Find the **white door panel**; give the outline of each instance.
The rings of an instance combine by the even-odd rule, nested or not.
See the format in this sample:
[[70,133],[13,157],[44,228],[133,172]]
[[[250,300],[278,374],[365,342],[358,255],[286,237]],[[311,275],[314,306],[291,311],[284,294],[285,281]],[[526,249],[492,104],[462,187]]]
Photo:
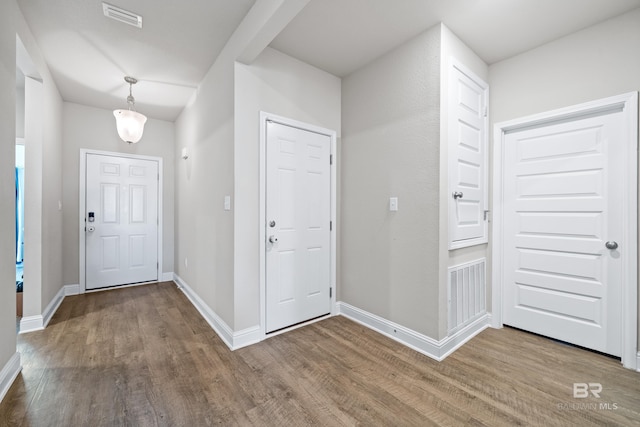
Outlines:
[[[449,116],[449,190],[451,197],[449,201],[449,245],[450,249],[463,247],[487,242],[487,227],[484,215],[486,200],[486,170],[487,128],[486,113],[488,98],[487,94],[488,88],[486,83],[454,63],[450,71]],[[454,192],[459,196],[453,197]]]
[[[94,154],[86,154],[86,221],[85,243],[86,259],[85,288],[92,289],[157,280],[158,204],[158,162],[154,161]],[[90,212],[93,213],[93,222],[90,222]]]
[[548,124],[509,133],[505,136],[504,159],[504,280],[504,323],[513,326],[614,355],[621,355],[621,268],[619,251],[605,248],[606,241],[624,242],[620,209],[622,193],[620,165],[624,160],[621,113],[609,113],[597,117],[579,118],[555,124]]
[[330,161],[331,137],[272,122],[267,123],[267,168],[266,215],[267,221],[265,241],[266,247],[266,332],[271,332],[330,312],[330,195],[331,188]]

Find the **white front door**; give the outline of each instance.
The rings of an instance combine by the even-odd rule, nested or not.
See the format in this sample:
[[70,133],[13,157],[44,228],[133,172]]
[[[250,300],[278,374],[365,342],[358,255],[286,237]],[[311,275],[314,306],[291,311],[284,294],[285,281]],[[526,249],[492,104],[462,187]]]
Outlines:
[[153,281],[158,280],[158,161],[94,154],[86,154],[85,241],[86,262],[85,285],[86,289],[93,289],[119,285]]
[[331,138],[325,135],[269,121],[267,125],[266,154],[266,329],[267,333],[330,313],[331,259],[330,234],[331,208],[331,183],[330,164]]
[[532,127],[506,134],[504,141],[504,181],[503,185],[504,209],[504,324],[516,327],[620,357],[622,332],[621,253],[629,250],[623,231],[624,219],[622,201],[625,177],[622,173],[626,150],[623,116],[620,111],[609,111],[596,116],[591,115]]

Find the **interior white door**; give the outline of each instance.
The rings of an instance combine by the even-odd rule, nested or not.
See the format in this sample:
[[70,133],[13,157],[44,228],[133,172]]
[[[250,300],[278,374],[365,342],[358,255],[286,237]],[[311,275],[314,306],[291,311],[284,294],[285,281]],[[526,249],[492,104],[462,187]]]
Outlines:
[[624,163],[625,149],[622,112],[609,112],[595,117],[589,116],[534,127],[506,134],[504,141],[504,323],[516,327],[613,355],[621,356],[621,268],[620,251],[626,251],[621,204],[623,179],[620,166]]
[[485,213],[487,197],[487,147],[488,135],[487,131],[488,87],[486,83],[453,60],[449,75],[449,115],[448,119],[449,145],[449,248],[454,249],[488,242],[488,229]]
[[266,152],[266,322],[265,332],[270,332],[330,313],[331,309],[330,290],[331,252],[330,241],[331,201],[331,186],[330,163],[331,140],[329,136],[269,121],[267,125]]
[[85,289],[94,289],[125,284],[154,281],[158,280],[158,161],[94,154],[86,154],[86,163],[85,270]]

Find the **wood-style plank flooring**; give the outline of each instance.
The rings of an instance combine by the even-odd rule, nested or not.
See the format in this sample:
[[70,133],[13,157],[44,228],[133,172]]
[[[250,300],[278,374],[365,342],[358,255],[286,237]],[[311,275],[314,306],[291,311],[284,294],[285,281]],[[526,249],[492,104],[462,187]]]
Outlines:
[[[437,362],[345,318],[336,317],[312,324],[233,352],[229,350],[172,282],[66,297],[46,330],[19,336],[18,343],[24,368],[0,405],[0,426],[308,426],[427,426],[432,425],[543,426],[640,425],[640,373],[624,369],[617,360],[512,329],[487,329],[442,362]],[[603,384],[600,398],[574,399],[574,382]]]

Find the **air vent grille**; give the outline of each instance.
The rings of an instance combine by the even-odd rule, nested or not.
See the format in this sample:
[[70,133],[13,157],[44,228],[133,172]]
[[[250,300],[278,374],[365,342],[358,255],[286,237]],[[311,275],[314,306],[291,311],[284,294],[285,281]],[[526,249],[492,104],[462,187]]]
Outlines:
[[142,16],[138,15],[134,13],[120,8],[103,2],[103,12],[105,16],[118,21],[138,28],[142,28]]

